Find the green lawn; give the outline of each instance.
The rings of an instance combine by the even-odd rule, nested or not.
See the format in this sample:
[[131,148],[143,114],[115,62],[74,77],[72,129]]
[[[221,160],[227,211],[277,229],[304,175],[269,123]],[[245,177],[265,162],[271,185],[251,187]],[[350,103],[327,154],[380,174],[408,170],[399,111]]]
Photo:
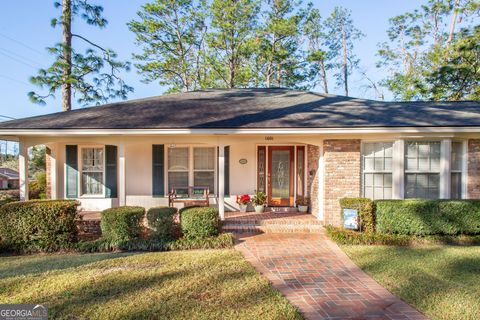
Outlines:
[[451,246],[394,247],[380,246],[342,246],[343,250],[354,260],[356,264],[389,290],[433,319],[480,319],[480,246],[467,247]]
[[50,318],[107,319],[213,319],[218,318],[229,319],[301,319],[301,316],[294,307],[245,261],[239,253],[233,250],[197,250],[187,251],[152,253],[62,254],[0,257],[0,302],[5,303],[48,303]]

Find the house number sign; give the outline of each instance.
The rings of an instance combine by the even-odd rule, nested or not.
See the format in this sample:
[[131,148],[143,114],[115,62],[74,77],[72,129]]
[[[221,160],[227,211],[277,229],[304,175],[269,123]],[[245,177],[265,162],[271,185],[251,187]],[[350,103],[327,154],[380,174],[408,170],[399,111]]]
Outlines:
[[248,163],[248,160],[247,159],[243,159],[243,158],[239,160],[239,163],[243,165],[244,165]]

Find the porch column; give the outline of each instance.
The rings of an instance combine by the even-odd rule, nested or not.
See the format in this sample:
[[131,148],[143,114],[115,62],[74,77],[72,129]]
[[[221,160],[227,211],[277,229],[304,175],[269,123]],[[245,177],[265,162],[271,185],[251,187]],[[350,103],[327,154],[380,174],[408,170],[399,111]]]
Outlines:
[[29,198],[28,191],[29,193],[28,184],[29,183],[28,176],[28,146],[25,142],[20,140],[19,145],[19,185],[20,201],[27,201]]
[[319,149],[318,170],[317,169],[318,181],[318,193],[317,197],[318,205],[318,212],[317,219],[320,220],[325,221],[324,212],[324,195],[325,189],[324,191],[325,168],[324,157],[323,142],[323,138],[320,143],[317,145]]
[[49,145],[47,148],[46,152],[47,174],[47,186],[49,186],[50,192],[50,199],[54,200],[58,198],[57,191],[57,164],[56,160],[57,154],[57,146],[55,145]]
[[125,147],[124,143],[122,143],[118,145],[119,158],[118,159],[118,175],[119,173],[118,180],[118,194],[119,206],[125,206],[126,204],[126,176],[125,155]]
[[440,172],[440,199],[450,199],[451,195],[451,153],[452,143],[451,139],[444,139],[441,141],[441,145]]
[[224,181],[225,171],[225,146],[223,145],[219,145],[218,164],[218,176],[219,174],[218,181],[218,207],[220,219],[223,221],[224,220],[225,206],[224,199],[225,185]]

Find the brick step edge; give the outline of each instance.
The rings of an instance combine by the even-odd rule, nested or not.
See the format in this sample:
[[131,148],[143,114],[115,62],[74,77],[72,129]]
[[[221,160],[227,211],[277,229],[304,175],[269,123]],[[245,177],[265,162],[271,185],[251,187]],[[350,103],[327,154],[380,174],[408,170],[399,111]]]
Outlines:
[[323,222],[319,220],[311,221],[288,221],[274,220],[270,221],[260,220],[227,220],[223,222],[223,226],[234,225],[246,225],[248,226],[252,225],[259,226],[264,226],[279,225],[283,226],[287,225],[296,226],[310,226],[319,227],[323,226]]
[[222,228],[223,231],[228,232],[240,233],[245,232],[254,232],[277,233],[296,233],[294,232],[303,233],[324,233],[324,229],[323,226],[305,226],[301,227],[297,226],[291,226],[279,225],[275,226],[245,225],[224,225]]

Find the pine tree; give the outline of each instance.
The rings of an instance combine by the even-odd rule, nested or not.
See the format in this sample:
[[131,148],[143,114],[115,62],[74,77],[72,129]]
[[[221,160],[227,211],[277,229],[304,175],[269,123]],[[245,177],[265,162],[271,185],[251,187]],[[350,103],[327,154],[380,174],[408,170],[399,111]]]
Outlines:
[[[62,42],[47,49],[56,59],[48,69],[40,69],[37,76],[30,77],[31,82],[41,88],[47,88],[47,93],[43,95],[35,92],[29,92],[29,96],[32,102],[44,104],[46,98],[55,96],[56,91],[61,88],[62,98],[62,111],[68,111],[72,109],[72,95],[79,95],[77,102],[84,105],[92,103],[106,102],[112,98],[120,97],[126,99],[128,93],[133,91],[133,88],[125,84],[119,73],[123,70],[129,70],[129,63],[117,61],[117,54],[110,49],[105,48],[72,31],[72,23],[75,17],[80,17],[88,24],[102,28],[106,27],[107,21],[103,16],[103,7],[92,4],[87,0],[62,0],[62,3],[54,2],[55,8],[61,8],[61,14],[59,18],[52,19],[51,23],[52,27],[62,26]],[[90,46],[84,53],[77,52],[72,43],[72,39],[77,39]]]

